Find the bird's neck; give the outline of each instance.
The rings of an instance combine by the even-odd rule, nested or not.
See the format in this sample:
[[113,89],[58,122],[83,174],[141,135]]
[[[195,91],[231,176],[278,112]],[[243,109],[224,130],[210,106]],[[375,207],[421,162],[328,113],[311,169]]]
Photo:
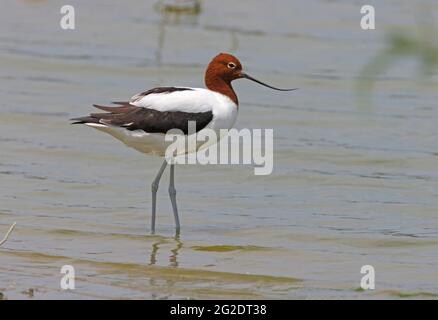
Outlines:
[[228,97],[238,106],[238,99],[236,93],[235,93],[231,84],[231,81],[228,81],[217,76],[212,75],[208,73],[207,73],[205,77],[205,84],[208,89],[222,94],[227,96]]

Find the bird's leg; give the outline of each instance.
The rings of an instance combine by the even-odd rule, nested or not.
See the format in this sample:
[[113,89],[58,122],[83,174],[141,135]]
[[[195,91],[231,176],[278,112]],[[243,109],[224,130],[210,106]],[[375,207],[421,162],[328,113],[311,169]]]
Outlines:
[[158,172],[157,175],[152,183],[151,187],[152,193],[152,212],[151,229],[151,233],[154,234],[155,232],[156,209],[156,196],[159,184],[159,182],[164,171],[167,165],[167,160],[165,159]]
[[180,228],[180,224],[178,214],[176,199],[176,190],[174,184],[174,170],[175,164],[171,162],[170,167],[170,174],[169,191],[169,195],[171,200],[175,221],[176,230],[177,234],[179,234]]

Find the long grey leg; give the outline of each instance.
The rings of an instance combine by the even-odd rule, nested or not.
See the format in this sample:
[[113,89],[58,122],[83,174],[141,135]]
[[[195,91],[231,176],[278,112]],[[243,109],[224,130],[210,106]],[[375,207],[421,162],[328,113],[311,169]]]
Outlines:
[[152,191],[152,212],[151,229],[151,233],[154,234],[155,232],[156,210],[156,196],[159,184],[159,182],[164,171],[167,165],[167,163],[166,158],[158,171],[157,175],[152,183],[151,187]]
[[174,166],[175,166],[172,162],[170,165],[170,172],[169,193],[172,205],[175,220],[176,232],[179,233],[180,229],[180,224],[178,214],[176,199],[176,190],[174,184]]

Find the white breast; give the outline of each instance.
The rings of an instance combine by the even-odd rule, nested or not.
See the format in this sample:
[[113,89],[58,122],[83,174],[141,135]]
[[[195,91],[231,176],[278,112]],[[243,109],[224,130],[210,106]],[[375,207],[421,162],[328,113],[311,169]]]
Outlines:
[[207,90],[212,97],[216,102],[212,104],[213,118],[212,122],[208,126],[208,127],[215,130],[222,129],[229,129],[233,127],[237,118],[238,108],[236,104],[228,97],[222,94],[213,91]]

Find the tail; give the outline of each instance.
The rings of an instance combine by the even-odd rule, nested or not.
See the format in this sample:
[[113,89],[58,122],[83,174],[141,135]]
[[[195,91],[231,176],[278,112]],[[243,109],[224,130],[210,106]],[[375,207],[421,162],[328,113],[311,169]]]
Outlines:
[[138,109],[138,107],[132,105],[128,102],[112,102],[120,106],[114,107],[104,106],[93,104],[94,107],[101,110],[106,111],[106,113],[92,113],[88,116],[81,117],[75,118],[70,119],[70,121],[74,121],[70,124],[93,124],[106,125],[104,120],[116,116],[128,113],[134,110]]
[[99,122],[100,120],[91,116],[86,116],[82,117],[74,118],[70,119],[70,121],[74,121],[70,123],[72,124],[86,124],[91,123],[97,124],[101,123]]

